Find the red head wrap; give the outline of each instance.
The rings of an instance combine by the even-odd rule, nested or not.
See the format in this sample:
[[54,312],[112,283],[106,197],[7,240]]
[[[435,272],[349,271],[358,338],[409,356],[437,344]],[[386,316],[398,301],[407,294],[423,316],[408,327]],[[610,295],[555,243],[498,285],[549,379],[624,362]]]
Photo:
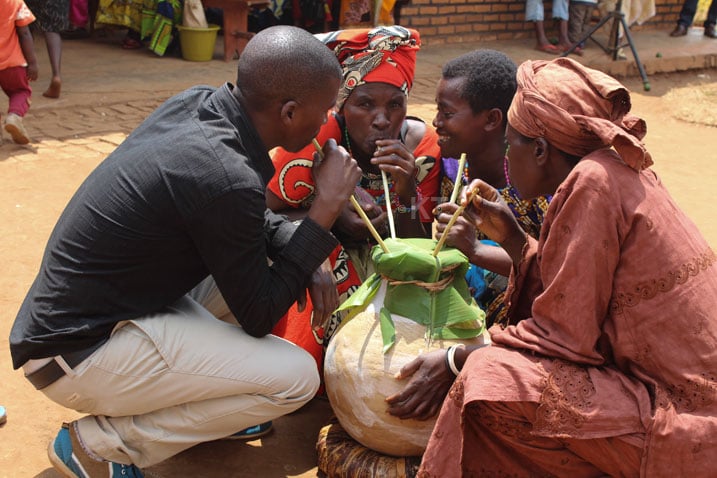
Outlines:
[[646,135],[646,124],[642,119],[630,114],[631,102],[628,90],[615,79],[599,71],[588,68],[569,58],[559,58],[552,61],[526,61],[519,66],[517,73],[517,91],[507,115],[508,121],[518,132],[530,138],[543,137],[557,148],[569,154],[582,157],[593,151],[606,147],[613,147],[628,166],[638,171],[652,165],[651,157],[641,140]]
[[339,110],[355,87],[368,82],[382,82],[396,86],[407,94],[413,84],[416,60],[416,54],[420,47],[420,39],[418,31],[398,26],[383,26],[370,29],[351,29],[314,35],[333,50],[342,66],[344,74],[336,105]]

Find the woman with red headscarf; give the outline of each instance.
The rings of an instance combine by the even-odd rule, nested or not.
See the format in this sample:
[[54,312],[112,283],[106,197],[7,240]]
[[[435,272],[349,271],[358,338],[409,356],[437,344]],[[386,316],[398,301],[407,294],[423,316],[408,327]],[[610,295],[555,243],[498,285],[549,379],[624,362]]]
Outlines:
[[[432,127],[417,118],[407,117],[407,95],[413,83],[417,52],[421,46],[418,31],[397,26],[371,28],[347,30],[315,35],[336,53],[343,70],[343,78],[334,112],[316,136],[321,146],[331,138],[347,149],[361,167],[363,176],[355,191],[359,202],[378,231],[384,235],[389,233],[381,171],[387,174],[397,237],[431,237],[432,210],[439,196],[440,174],[438,137]],[[332,230],[342,243],[329,258],[340,298],[345,300],[369,274],[371,263],[369,254],[373,239],[365,224],[354,209],[349,204]],[[273,210],[300,217],[303,209],[311,203],[315,194],[311,171],[315,150],[310,146],[295,154],[278,149],[273,157],[276,172],[268,187],[267,204]],[[325,335],[313,334],[310,328],[311,314],[322,315],[321,304],[313,304],[305,309],[291,308],[287,319],[279,323],[274,333],[289,339],[312,352],[320,364],[323,352],[322,346],[340,323],[341,317],[335,314],[324,328]]]
[[423,355],[400,372],[412,377],[402,392],[388,399],[390,413],[402,417],[425,417],[436,413],[448,388],[418,475],[424,477],[493,476],[681,476],[717,476],[717,256],[689,218],[678,208],[655,173],[648,168],[653,163],[641,140],[647,131],[644,121],[630,114],[630,93],[614,79],[566,58],[551,61],[526,61],[517,72],[518,90],[508,113],[509,171],[512,184],[524,198],[554,193],[538,240],[526,235],[493,188],[477,179],[466,189],[479,193],[467,206],[468,216],[484,233],[503,246],[513,260],[508,297],[509,326],[490,328],[493,346],[472,350],[460,349]]

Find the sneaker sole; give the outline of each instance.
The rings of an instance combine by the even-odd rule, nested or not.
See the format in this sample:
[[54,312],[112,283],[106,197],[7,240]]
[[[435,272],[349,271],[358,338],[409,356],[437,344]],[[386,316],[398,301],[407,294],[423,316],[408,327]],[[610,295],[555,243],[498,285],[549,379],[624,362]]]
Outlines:
[[48,446],[47,452],[49,460],[54,468],[67,478],[78,478],[78,476],[70,469],[67,466],[63,461],[57,454],[54,447],[55,440],[51,440]]
[[258,432],[250,434],[244,434],[240,436],[231,435],[222,439],[222,440],[241,441],[248,441],[267,435],[273,431],[273,425],[268,428],[268,429]]
[[28,144],[30,141],[28,137],[24,134],[22,132],[17,126],[10,124],[6,124],[5,129],[11,136],[14,142],[18,144]]

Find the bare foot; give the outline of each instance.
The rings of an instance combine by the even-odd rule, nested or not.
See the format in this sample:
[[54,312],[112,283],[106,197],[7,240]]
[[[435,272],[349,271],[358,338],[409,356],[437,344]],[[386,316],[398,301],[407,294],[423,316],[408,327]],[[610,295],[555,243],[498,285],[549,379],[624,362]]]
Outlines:
[[43,94],[44,97],[51,98],[59,98],[61,89],[61,81],[60,77],[53,77],[47,90]]

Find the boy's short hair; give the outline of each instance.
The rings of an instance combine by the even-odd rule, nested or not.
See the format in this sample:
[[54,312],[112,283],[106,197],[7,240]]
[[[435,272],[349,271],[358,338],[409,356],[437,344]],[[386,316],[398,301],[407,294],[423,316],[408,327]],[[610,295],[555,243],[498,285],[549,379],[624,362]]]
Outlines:
[[460,96],[469,103],[474,113],[493,108],[500,108],[505,119],[517,87],[516,78],[517,65],[506,55],[496,50],[480,49],[459,56],[449,61],[443,67],[441,76],[445,79],[462,78],[466,79]]

